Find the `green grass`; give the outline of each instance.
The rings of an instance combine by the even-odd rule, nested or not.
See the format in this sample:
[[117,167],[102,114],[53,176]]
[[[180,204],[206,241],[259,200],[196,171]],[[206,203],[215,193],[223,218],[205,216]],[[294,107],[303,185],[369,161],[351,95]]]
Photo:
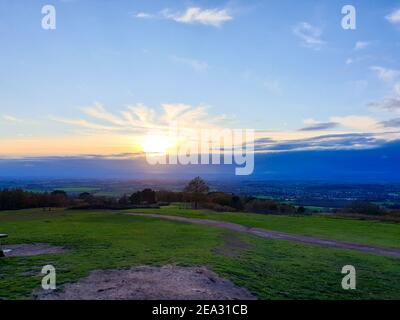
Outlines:
[[[346,250],[319,247],[292,243],[285,241],[266,239],[226,231],[216,228],[155,219],[151,218],[112,214],[107,212],[67,211],[44,212],[40,210],[24,210],[20,211],[0,213],[0,232],[9,233],[8,243],[22,243],[41,242],[64,246],[69,249],[68,253],[27,257],[12,257],[0,259],[0,297],[8,299],[24,299],[30,297],[32,290],[39,287],[41,279],[39,274],[42,266],[50,263],[56,267],[58,285],[80,279],[93,270],[100,269],[125,268],[141,265],[155,265],[176,264],[184,266],[206,266],[237,284],[245,287],[262,299],[400,299],[400,259],[390,258]],[[341,268],[348,264],[355,265],[357,272],[357,291],[345,291],[341,289]],[[225,256],[217,253],[215,249],[228,244],[224,243],[228,237],[238,237],[249,244],[232,256]]]
[[173,205],[166,207],[162,207],[159,209],[136,209],[127,211],[134,212],[153,213],[183,216],[197,218],[227,221],[236,223],[252,227],[257,227],[271,230],[338,240],[343,241],[390,247],[400,248],[400,224],[396,223],[362,220],[338,218],[325,216],[295,216],[267,215],[247,213],[234,213],[230,212],[222,213],[218,213],[207,210],[200,210],[184,209],[179,205]]

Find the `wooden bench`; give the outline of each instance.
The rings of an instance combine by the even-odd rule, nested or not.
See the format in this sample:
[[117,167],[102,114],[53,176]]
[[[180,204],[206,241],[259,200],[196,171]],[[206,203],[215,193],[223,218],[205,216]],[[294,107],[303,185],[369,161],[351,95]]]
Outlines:
[[7,238],[9,236],[6,234],[0,234],[0,257],[4,257],[5,256],[3,251],[2,248],[1,243],[1,239]]

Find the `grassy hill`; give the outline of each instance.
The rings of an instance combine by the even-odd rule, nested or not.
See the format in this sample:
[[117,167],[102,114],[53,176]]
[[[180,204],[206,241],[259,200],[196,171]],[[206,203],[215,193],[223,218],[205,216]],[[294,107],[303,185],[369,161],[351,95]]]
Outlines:
[[[32,291],[40,286],[41,277],[40,272],[42,265],[51,264],[56,267],[58,285],[75,281],[89,274],[91,270],[104,269],[129,268],[133,266],[177,264],[183,266],[205,266],[238,285],[245,287],[261,299],[400,299],[400,260],[347,250],[317,247],[280,240],[264,239],[216,228],[150,218],[118,215],[105,211],[68,211],[60,210],[49,212],[35,209],[0,213],[0,231],[10,235],[6,243],[46,243],[62,246],[68,249],[67,253],[26,257],[9,257],[0,259],[0,297],[5,299],[30,298]],[[314,218],[273,217],[244,214],[213,214],[209,212],[180,209],[177,214],[234,220],[249,224],[255,217],[254,223],[265,227],[320,234],[351,238],[351,226],[355,226],[359,233],[353,232],[354,239],[370,239],[372,243],[394,244],[393,237],[398,225],[361,221],[346,221],[351,225],[341,233],[341,220]],[[357,291],[344,291],[341,287],[341,268],[349,263],[357,268]],[[370,224],[376,224],[377,235],[360,237],[361,232]],[[169,214],[177,211],[176,207],[160,209]]]

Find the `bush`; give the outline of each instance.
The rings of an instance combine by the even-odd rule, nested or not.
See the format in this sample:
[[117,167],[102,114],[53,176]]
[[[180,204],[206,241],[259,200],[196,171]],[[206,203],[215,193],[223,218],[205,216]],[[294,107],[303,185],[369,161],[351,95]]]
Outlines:
[[255,199],[253,198],[246,203],[244,207],[246,211],[250,212],[261,213],[273,213],[278,214],[276,213],[292,214],[296,212],[296,208],[290,205],[284,204],[280,204],[276,202],[271,200],[267,200]]
[[215,203],[210,202],[206,202],[201,204],[201,208],[206,209],[212,210],[218,212],[233,212],[238,211],[234,208],[229,206],[225,206]]
[[156,203],[156,192],[151,189],[144,189],[143,191],[139,191],[132,194],[129,198],[130,202],[133,204],[139,205],[142,204],[152,204]]
[[382,215],[386,213],[386,212],[383,208],[376,204],[368,202],[360,201],[355,201],[348,206],[343,209],[344,214],[345,213],[355,214],[372,215]]

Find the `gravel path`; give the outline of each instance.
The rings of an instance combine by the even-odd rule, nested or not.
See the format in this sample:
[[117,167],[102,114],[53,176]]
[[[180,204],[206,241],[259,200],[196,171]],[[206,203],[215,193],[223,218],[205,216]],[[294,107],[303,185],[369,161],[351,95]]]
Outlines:
[[296,242],[322,246],[323,247],[330,247],[355,250],[365,252],[386,256],[400,258],[400,249],[376,246],[332,240],[323,239],[315,237],[296,235],[282,232],[274,231],[258,228],[249,227],[229,222],[203,219],[190,218],[178,216],[172,216],[156,214],[132,213],[126,213],[118,212],[118,214],[122,214],[136,216],[156,218],[182,222],[206,225],[254,235],[265,238],[280,239]]

